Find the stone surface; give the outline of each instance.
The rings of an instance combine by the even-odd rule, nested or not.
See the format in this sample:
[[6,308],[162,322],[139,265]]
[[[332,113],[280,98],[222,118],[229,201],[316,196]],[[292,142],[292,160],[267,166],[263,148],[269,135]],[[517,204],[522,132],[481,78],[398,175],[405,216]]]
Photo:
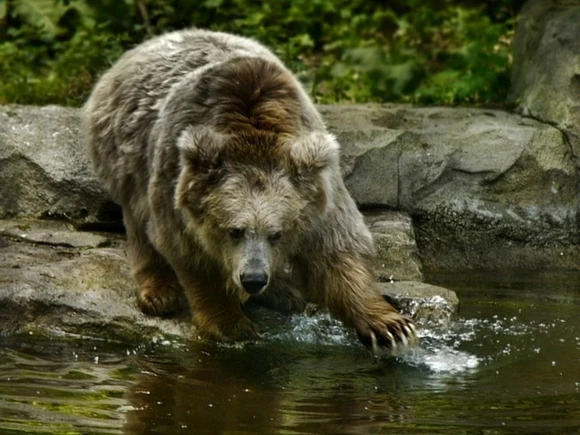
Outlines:
[[83,249],[84,248],[91,248],[104,247],[110,245],[110,239],[102,235],[89,232],[75,231],[73,225],[60,221],[18,221],[0,220],[0,235],[19,240],[37,244],[44,244],[54,246],[59,246]]
[[150,339],[157,335],[168,335],[185,336],[189,328],[188,323],[148,317],[141,313],[136,304],[134,280],[130,276],[122,240],[111,234],[110,247],[79,249],[58,245],[44,244],[40,245],[18,238],[0,237],[3,242],[0,248],[0,316],[3,320],[0,326],[0,334],[16,333],[25,330],[37,330],[52,334],[64,333],[126,341],[137,341]]
[[537,269],[548,267],[579,269],[580,261],[578,222],[578,177],[570,149],[563,134],[556,128],[531,119],[497,110],[458,108],[416,108],[394,105],[358,105],[354,106],[322,106],[321,110],[343,147],[342,166],[346,184],[361,207],[378,206],[406,210],[413,219],[419,252],[425,268],[433,270],[500,269],[506,268]]
[[576,0],[528,0],[520,12],[513,42],[514,57],[512,75],[512,87],[509,98],[519,109],[522,113],[555,125],[567,135],[578,166],[580,165],[580,2]]
[[[149,341],[156,338],[174,337],[196,340],[187,312],[175,319],[163,319],[146,316],[138,309],[135,296],[136,286],[130,274],[124,246],[126,242],[117,234],[93,234],[89,232],[76,232],[61,222],[10,221],[0,222],[0,285],[0,334],[13,334],[28,331],[37,331],[47,334],[72,334],[128,342]],[[416,310],[408,299],[415,300],[418,307],[434,303],[432,311],[439,309],[439,304],[431,288],[425,285],[426,293],[419,291],[412,295],[405,290],[389,294],[397,300],[401,299],[400,306],[419,321],[434,317],[427,308]],[[251,314],[263,328],[280,328],[280,324],[289,318],[262,308],[251,310]],[[389,289],[400,289],[408,284],[389,284]],[[440,296],[446,298],[447,290],[441,289]],[[50,238],[49,234],[59,234]]]
[[417,320],[420,325],[427,326],[448,326],[458,312],[459,306],[459,299],[454,291],[437,286],[415,281],[401,281],[390,283],[380,283],[379,286],[382,293],[396,308]]
[[379,281],[423,281],[424,279],[411,219],[407,214],[400,212],[377,211],[365,213],[365,220],[371,231],[375,242],[376,256],[374,262],[375,273]]
[[[413,221],[420,256],[425,269],[436,270],[580,268],[580,240],[578,217],[578,174],[570,146],[562,132],[551,125],[502,111],[464,108],[417,108],[401,105],[319,106],[331,130],[336,134],[343,147],[341,162],[345,183],[362,209],[396,209],[409,213]],[[58,216],[66,218],[82,229],[121,227],[120,208],[113,204],[93,176],[78,135],[78,110],[54,107],[7,106],[0,109],[0,183],[8,187],[0,197],[0,218]],[[392,273],[387,269],[380,274],[383,280],[393,274],[395,279],[418,279],[418,272]]]
[[119,211],[106,194],[94,176],[80,141],[80,121],[78,109],[49,106],[44,107],[26,106],[0,106],[0,184],[2,191],[0,198],[0,219],[15,217],[59,217],[73,220],[78,223],[105,222],[121,219]]

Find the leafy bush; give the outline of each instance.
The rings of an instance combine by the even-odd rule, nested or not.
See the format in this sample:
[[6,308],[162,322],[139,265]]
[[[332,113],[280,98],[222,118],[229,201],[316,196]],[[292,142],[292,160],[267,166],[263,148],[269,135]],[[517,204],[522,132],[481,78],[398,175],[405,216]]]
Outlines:
[[317,102],[372,102],[399,101],[418,103],[469,104],[502,103],[509,85],[510,49],[514,16],[522,0],[498,0],[487,2],[453,0],[372,2],[368,0],[279,0],[275,1],[236,0],[5,0],[0,6],[0,75],[0,103],[12,103],[81,105],[96,79],[125,50],[158,33],[190,26],[226,31],[252,37],[271,47],[295,72]]

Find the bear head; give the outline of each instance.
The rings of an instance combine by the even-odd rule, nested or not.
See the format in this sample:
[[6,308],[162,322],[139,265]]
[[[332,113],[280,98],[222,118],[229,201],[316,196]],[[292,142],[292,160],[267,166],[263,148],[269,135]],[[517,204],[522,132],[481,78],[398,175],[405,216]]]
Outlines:
[[311,132],[294,136],[259,130],[250,130],[224,134],[207,127],[189,127],[182,133],[178,142],[181,168],[176,190],[175,206],[184,212],[188,232],[194,236],[207,253],[222,264],[228,275],[228,288],[238,291],[242,300],[266,290],[272,279],[300,249],[305,249],[306,243],[320,228],[320,224],[334,205],[333,178],[338,175],[339,146],[333,136],[324,132]]

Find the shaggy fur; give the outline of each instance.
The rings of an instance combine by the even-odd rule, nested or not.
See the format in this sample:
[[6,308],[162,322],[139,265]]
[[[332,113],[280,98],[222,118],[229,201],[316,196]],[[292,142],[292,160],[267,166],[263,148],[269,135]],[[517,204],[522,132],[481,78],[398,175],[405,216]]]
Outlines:
[[325,306],[346,325],[355,328],[362,342],[376,350],[380,346],[393,347],[416,340],[413,323],[395,311],[379,294],[372,271],[373,240],[344,185],[339,170],[339,145],[327,131],[319,114],[295,78],[270,51],[254,41],[226,34],[199,30],[186,30],[159,36],[126,53],[99,81],[84,109],[86,141],[97,172],[108,190],[123,208],[133,274],[139,286],[138,302],[143,312],[165,316],[188,304],[200,336],[221,340],[236,340],[257,336],[257,329],[242,311],[242,305],[251,295],[281,309],[300,310],[305,306],[301,294]]

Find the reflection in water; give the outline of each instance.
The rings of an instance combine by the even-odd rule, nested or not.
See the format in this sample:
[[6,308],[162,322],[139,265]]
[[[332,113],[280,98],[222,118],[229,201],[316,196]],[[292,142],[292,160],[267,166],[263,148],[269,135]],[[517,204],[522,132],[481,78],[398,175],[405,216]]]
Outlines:
[[114,434],[123,433],[124,416],[121,411],[126,402],[124,396],[131,383],[125,381],[121,375],[126,368],[126,354],[106,354],[99,365],[99,356],[94,345],[90,346],[76,343],[54,343],[48,339],[40,341],[33,337],[19,338],[3,338],[0,343],[0,433],[5,434],[31,433],[36,434],[91,433]]
[[[360,433],[361,423],[368,420],[369,410],[379,410],[398,422],[412,418],[397,394],[411,377],[405,374],[410,368],[394,361],[376,364],[364,350],[348,348],[321,348],[304,345],[288,347],[284,344],[276,345],[267,344],[239,349],[209,348],[188,353],[186,357],[160,371],[159,361],[142,360],[142,368],[146,373],[138,378],[138,384],[132,391],[129,399],[136,410],[128,414],[127,430],[131,433],[142,433],[143,428],[155,424],[155,433],[173,433],[176,427],[198,433],[274,433],[283,430],[320,433],[321,423],[330,428],[334,425],[340,426],[342,432]],[[374,395],[374,400],[368,400],[368,394]],[[376,375],[383,377],[379,382]]]
[[265,341],[238,346],[199,345],[189,348],[182,343],[157,344],[133,349],[102,343],[0,338],[0,434],[46,433],[97,434],[283,433],[288,434],[321,433],[550,433],[572,433],[580,431],[580,297],[566,280],[566,290],[558,297],[553,282],[550,299],[540,292],[526,292],[510,281],[509,288],[488,289],[483,293],[461,284],[462,315],[450,329],[431,325],[421,328],[421,348],[394,358],[373,359],[340,324],[321,313],[313,317],[297,316],[291,320],[289,328],[267,335]]

